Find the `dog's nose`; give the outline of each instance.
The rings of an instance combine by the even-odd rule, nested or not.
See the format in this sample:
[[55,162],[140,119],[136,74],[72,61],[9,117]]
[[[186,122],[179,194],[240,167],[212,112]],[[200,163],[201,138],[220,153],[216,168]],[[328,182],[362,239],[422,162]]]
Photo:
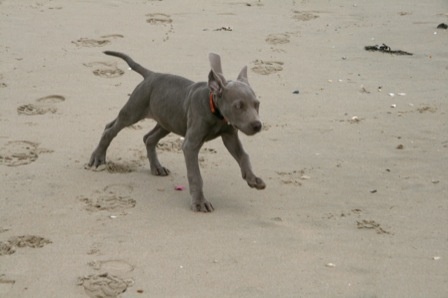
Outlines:
[[260,121],[256,121],[251,124],[252,126],[253,131],[256,132],[257,132],[261,131],[262,127],[262,123]]

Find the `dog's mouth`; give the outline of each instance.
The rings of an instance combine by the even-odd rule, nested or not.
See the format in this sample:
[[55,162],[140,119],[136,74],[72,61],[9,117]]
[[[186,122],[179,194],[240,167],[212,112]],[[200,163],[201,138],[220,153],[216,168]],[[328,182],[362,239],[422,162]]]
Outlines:
[[254,122],[242,127],[239,126],[235,124],[233,124],[229,122],[229,125],[231,125],[236,129],[240,130],[242,132],[246,135],[251,136],[256,134],[262,130],[262,123],[259,121],[254,121]]
[[243,130],[243,134],[244,133],[248,136],[252,136],[258,133],[260,131],[256,131],[244,132]]

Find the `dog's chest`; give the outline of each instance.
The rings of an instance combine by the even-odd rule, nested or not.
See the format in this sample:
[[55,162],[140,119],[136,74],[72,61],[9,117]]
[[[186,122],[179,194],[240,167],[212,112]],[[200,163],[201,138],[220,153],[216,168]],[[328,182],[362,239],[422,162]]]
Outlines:
[[230,129],[232,129],[232,127],[223,121],[221,122],[223,123],[217,123],[216,125],[212,126],[211,126],[204,139],[206,140],[204,141],[209,141],[214,139],[220,136],[224,133],[228,131]]

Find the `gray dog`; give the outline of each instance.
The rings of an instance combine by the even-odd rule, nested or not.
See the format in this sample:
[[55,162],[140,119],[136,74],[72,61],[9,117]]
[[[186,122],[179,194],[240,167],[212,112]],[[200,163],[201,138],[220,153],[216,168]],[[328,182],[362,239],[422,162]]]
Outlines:
[[225,146],[238,163],[241,169],[242,176],[251,188],[262,189],[266,187],[264,181],[252,172],[249,156],[244,150],[238,136],[238,129],[247,135],[253,135],[261,131],[262,127],[258,112],[259,108],[259,102],[248,82],[247,75],[247,66],[242,69],[236,81],[226,81],[222,72],[220,56],[212,53],[208,56],[212,67],[207,82],[193,82],[185,78],[175,75],[152,72],[133,61],[128,55],[105,50],[105,54],[121,58],[126,61],[132,69],[143,76],[144,80],[135,88],[128,101],[120,111],[117,118],[107,125],[97,147],[92,154],[88,165],[96,167],[106,162],[106,151],[112,140],[122,129],[135,123],[145,118],[153,118],[158,124],[142,138],[145,144],[152,174],[160,176],[165,176],[169,174],[169,170],[162,166],[157,158],[156,147],[158,141],[171,132],[185,137],[182,147],[186,163],[190,193],[192,197],[192,203],[191,207],[193,211],[210,212],[214,210],[212,204],[205,199],[203,192],[203,182],[200,172],[198,157],[200,149],[205,142],[220,136]]

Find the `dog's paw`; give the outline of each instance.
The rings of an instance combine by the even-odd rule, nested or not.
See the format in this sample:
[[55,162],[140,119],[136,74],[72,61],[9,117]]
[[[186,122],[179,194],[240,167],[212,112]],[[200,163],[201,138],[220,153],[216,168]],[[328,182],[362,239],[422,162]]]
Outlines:
[[168,176],[170,172],[167,168],[161,166],[159,167],[151,167],[151,173],[156,176]]
[[266,187],[266,185],[262,179],[258,177],[254,176],[253,179],[247,180],[248,185],[252,188],[254,188],[260,190],[265,189]]
[[206,213],[214,211],[214,209],[211,203],[205,200],[204,201],[198,202],[193,202],[191,206],[192,211],[197,212],[202,212]]
[[99,155],[94,152],[91,156],[90,161],[89,159],[88,167],[92,167],[97,168],[101,165],[106,164],[106,156],[104,155]]

